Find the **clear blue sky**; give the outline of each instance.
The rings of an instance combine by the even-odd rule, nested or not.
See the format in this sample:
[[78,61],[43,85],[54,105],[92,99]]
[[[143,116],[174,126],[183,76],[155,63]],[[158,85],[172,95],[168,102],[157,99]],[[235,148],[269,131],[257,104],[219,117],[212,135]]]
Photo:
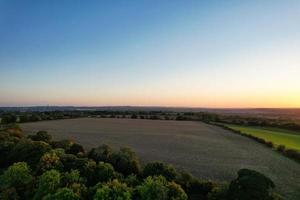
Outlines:
[[209,1],[156,1],[152,0],[106,1],[64,1],[58,0],[50,1],[28,1],[0,0],[0,106],[50,105],[138,105],[212,107],[300,107],[300,0]]

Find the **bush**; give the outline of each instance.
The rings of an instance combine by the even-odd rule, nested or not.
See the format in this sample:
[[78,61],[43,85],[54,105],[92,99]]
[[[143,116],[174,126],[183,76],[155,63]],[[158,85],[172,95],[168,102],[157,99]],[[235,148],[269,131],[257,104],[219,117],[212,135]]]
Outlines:
[[84,148],[80,145],[76,143],[72,144],[69,148],[70,149],[67,149],[66,153],[77,155],[79,153],[84,153]]
[[149,176],[157,176],[161,175],[163,176],[169,181],[175,180],[177,173],[174,167],[170,165],[167,165],[163,163],[157,162],[153,162],[155,163],[148,163],[144,168],[143,173],[143,177],[145,178]]
[[170,184],[169,182],[167,186],[168,194],[168,199],[175,200],[187,200],[188,198],[187,193],[186,195],[185,191],[181,188],[182,187],[174,182],[170,182]]
[[174,200],[186,200],[187,196],[183,189],[182,189],[180,185],[179,185],[174,182],[168,182],[163,176],[151,177],[149,176],[141,185],[137,187],[137,191],[138,199],[149,200],[154,200],[152,199],[159,200],[165,200],[169,199]]
[[85,166],[88,161],[88,159],[86,158],[79,158],[72,154],[64,154],[60,156],[60,159],[62,163],[64,171],[69,171],[73,169],[77,169],[78,170],[82,173],[84,172]]
[[176,177],[176,182],[181,185],[184,190],[187,194],[190,200],[191,199],[198,199],[205,198],[212,189],[214,186],[212,182],[208,181],[201,181],[190,174],[185,172],[181,172],[182,173],[179,173],[177,179]]
[[243,199],[244,200],[252,200],[254,199],[259,200],[265,200],[270,198],[271,194],[271,189],[275,187],[274,183],[268,178],[262,174],[258,172],[252,170],[246,169],[242,169],[238,171],[238,178],[232,181],[230,184],[228,192],[228,196],[229,200]]
[[9,156],[17,143],[19,142],[19,138],[17,137],[12,136],[8,133],[3,131],[0,131],[0,164],[1,168],[4,167],[8,167],[8,166],[13,163],[10,160]]
[[125,183],[121,183],[117,180],[113,180],[112,182],[109,182],[105,184],[99,184],[97,187],[97,189],[93,199],[96,200],[131,200],[132,195],[132,191],[131,190]]
[[107,145],[103,144],[105,145],[102,145],[96,148],[92,148],[89,152],[88,154],[88,158],[92,159],[97,162],[101,161],[105,162],[109,162],[108,161],[112,153],[113,152],[111,147]]
[[228,185],[226,184],[222,184],[224,185],[221,185],[214,187],[210,193],[208,195],[208,200],[225,200],[227,199],[228,191]]
[[12,150],[9,155],[9,159],[11,163],[18,162],[27,162],[32,169],[36,168],[41,158],[45,153],[50,151],[51,147],[46,143],[41,141],[33,141],[26,139],[21,139]]
[[146,178],[143,184],[137,187],[138,194],[140,198],[138,199],[149,200],[154,200],[152,199],[159,200],[166,200],[168,196],[168,190],[166,186],[167,182],[166,179],[161,176],[157,177],[150,177]]
[[44,141],[42,142],[50,143],[52,139],[52,136],[45,131],[40,131],[38,132],[34,135],[30,135],[27,137],[34,141]]
[[46,171],[51,169],[62,170],[63,166],[58,155],[55,152],[51,151],[53,152],[46,153],[42,156],[39,162],[37,171],[39,172],[37,173],[42,173]]
[[274,146],[274,143],[270,141],[268,141],[264,144],[267,144],[265,145],[271,148],[275,147]]
[[69,172],[65,172],[62,177],[62,184],[65,186],[69,187],[73,185],[74,184],[80,184],[85,182],[85,180],[80,176],[80,172],[77,170],[72,170]]
[[283,145],[279,145],[277,148],[277,151],[284,153],[286,149],[287,148]]
[[300,161],[300,152],[299,152],[296,150],[291,149],[287,149],[285,152],[285,156],[286,155],[291,158],[296,160]]
[[44,198],[42,199],[47,200],[80,200],[80,199],[71,189],[67,188],[61,188],[54,194],[49,194]]
[[126,176],[132,174],[139,174],[140,172],[140,164],[136,155],[130,148],[120,148],[120,151],[116,152],[114,152],[111,156],[109,160],[109,164],[110,163],[114,166],[115,170],[121,173]]
[[66,150],[64,151],[68,151],[72,145],[74,143],[70,140],[63,140],[59,141],[53,141],[50,143],[53,149],[54,148],[60,148]]
[[2,199],[13,191],[14,195],[18,198],[24,199],[25,198],[30,195],[31,189],[32,191],[33,176],[31,175],[31,171],[27,163],[23,162],[19,162],[14,164],[7,169],[0,177],[0,188]]
[[50,195],[55,193],[58,188],[60,187],[61,179],[61,175],[58,171],[54,170],[49,170],[42,174],[38,179],[37,191],[34,197],[34,199],[38,200],[50,194]]

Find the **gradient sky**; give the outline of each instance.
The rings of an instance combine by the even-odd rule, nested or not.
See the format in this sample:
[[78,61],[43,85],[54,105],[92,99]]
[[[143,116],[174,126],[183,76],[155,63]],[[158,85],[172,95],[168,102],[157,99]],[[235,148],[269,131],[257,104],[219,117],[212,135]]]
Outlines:
[[152,0],[80,1],[62,0],[44,1],[0,0],[0,106],[63,105],[79,105],[96,106],[119,105],[156,106],[219,107],[300,107],[300,0],[287,0],[215,1],[211,0],[203,1],[177,1],[173,0],[159,1]]

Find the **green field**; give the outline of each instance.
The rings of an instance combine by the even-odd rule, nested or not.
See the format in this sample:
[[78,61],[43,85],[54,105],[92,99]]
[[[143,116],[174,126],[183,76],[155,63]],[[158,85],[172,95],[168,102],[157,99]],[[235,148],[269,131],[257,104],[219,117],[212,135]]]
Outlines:
[[284,145],[288,148],[293,149],[300,150],[300,133],[299,133],[292,131],[280,129],[271,128],[257,127],[242,126],[238,125],[234,125],[224,124],[228,127],[232,129],[240,131],[243,133],[250,134],[257,137],[264,139],[267,141],[271,141],[272,142],[276,145]]

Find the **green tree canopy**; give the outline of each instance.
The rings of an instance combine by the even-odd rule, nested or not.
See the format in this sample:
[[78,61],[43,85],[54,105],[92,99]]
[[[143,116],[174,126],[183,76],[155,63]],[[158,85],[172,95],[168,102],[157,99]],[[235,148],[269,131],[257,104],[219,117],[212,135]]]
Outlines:
[[97,189],[93,199],[96,200],[131,200],[132,198],[132,194],[131,190],[125,183],[121,183],[116,179],[112,181],[107,183],[101,184],[97,187],[99,188]]
[[252,199],[261,200],[268,200],[271,195],[271,189],[275,187],[274,183],[268,178],[259,172],[247,169],[242,169],[238,171],[238,177],[230,183],[228,194],[229,200],[243,199],[244,200],[254,200]]

